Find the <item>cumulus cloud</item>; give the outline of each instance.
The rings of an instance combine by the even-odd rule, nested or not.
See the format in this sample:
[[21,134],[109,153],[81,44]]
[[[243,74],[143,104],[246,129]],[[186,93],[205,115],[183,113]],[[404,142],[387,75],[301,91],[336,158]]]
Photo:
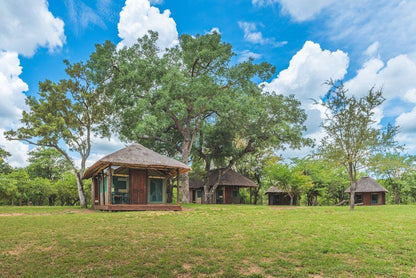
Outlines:
[[251,43],[263,45],[268,44],[272,45],[275,47],[279,47],[284,45],[287,44],[287,41],[278,42],[273,38],[264,38],[261,32],[257,30],[257,26],[254,22],[249,22],[239,21],[238,23],[239,27],[243,30],[244,34],[244,39],[249,42]]
[[0,120],[2,128],[9,128],[15,126],[21,116],[22,112],[26,107],[25,102],[25,95],[23,92],[28,90],[28,85],[19,78],[22,71],[17,53],[13,52],[0,52],[0,100],[1,98],[0,107]]
[[366,62],[357,72],[356,76],[347,82],[346,81],[346,86],[352,94],[359,96],[365,95],[371,87],[382,88],[384,97],[386,97],[388,101],[398,98],[407,101],[415,99],[416,79],[416,63],[406,55],[399,55],[387,61],[386,65],[380,58],[374,58]]
[[48,3],[44,0],[34,0],[30,1],[20,0],[2,1],[2,6],[0,10],[0,49],[15,52],[29,57],[33,55],[38,47],[47,47],[50,51],[62,47],[65,41],[64,28],[64,23],[61,19],[54,17],[48,9]]
[[162,50],[178,44],[178,33],[176,27],[176,23],[173,18],[170,17],[170,10],[165,10],[161,13],[159,9],[150,5],[149,0],[127,0],[120,14],[120,20],[118,24],[119,37],[123,40],[118,44],[118,48],[120,48],[133,45],[137,40],[137,38],[141,37],[148,33],[149,30],[156,31],[160,34],[157,43]]
[[349,62],[348,54],[340,50],[332,52],[328,50],[322,50],[319,44],[307,40],[304,45],[292,58],[287,69],[281,71],[276,78],[269,83],[265,83],[265,90],[272,91],[287,95],[294,94],[299,99],[303,101],[307,101],[313,98],[317,99],[325,94],[328,88],[322,84],[329,79],[341,79],[346,75]]

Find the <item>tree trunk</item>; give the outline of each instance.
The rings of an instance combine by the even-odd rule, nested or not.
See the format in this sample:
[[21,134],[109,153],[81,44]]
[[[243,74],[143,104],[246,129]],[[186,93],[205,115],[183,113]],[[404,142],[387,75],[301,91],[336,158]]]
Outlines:
[[396,185],[394,188],[395,203],[398,204],[402,203],[401,202],[400,194],[398,189]]
[[167,203],[172,203],[173,193],[173,187],[170,179],[168,179],[167,182]]
[[293,206],[293,202],[294,196],[290,195],[289,194],[290,200],[290,206]]
[[[182,203],[189,203],[189,177],[188,173],[184,173],[181,177],[182,182],[181,183],[181,187]],[[189,144],[190,140],[185,139],[182,146],[182,162],[186,165],[188,165],[190,152],[189,149]]]
[[80,202],[80,206],[84,208],[87,208],[86,200],[85,195],[85,191],[84,193],[82,178],[80,173],[75,171],[76,178],[78,190],[78,193]]
[[348,167],[350,168],[348,168],[350,180],[350,210],[353,211],[355,206],[355,195],[357,183],[356,180],[356,175],[352,162],[349,162]]

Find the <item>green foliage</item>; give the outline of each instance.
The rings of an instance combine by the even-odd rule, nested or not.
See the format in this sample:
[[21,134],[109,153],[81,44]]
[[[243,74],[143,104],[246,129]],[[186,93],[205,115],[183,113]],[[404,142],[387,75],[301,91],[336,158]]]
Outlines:
[[270,161],[267,165],[265,170],[268,179],[272,185],[288,193],[292,203],[294,198],[309,190],[313,187],[313,182],[310,176],[306,175],[299,167],[293,166],[286,164]]
[[70,170],[70,166],[63,155],[54,148],[39,147],[29,152],[29,165],[27,166],[27,170],[29,175],[31,179],[38,178],[45,178],[50,180],[55,181],[61,177],[62,173],[66,172]]
[[412,173],[416,170],[414,165],[415,161],[415,157],[407,155],[402,155],[398,153],[387,153],[385,154],[378,154],[372,157],[369,164],[369,169],[378,177],[384,180],[383,185],[388,189],[390,193],[388,201],[398,204],[402,203],[406,197],[404,192],[408,184],[406,181]]
[[7,158],[10,157],[11,154],[2,148],[0,146],[0,174],[3,173],[8,173],[12,171],[12,168],[6,161]]

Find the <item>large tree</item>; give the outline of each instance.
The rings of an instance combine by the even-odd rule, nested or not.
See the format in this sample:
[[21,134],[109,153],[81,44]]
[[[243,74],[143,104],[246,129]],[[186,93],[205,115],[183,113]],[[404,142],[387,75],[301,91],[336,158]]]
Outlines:
[[[91,138],[94,132],[105,119],[106,109],[109,108],[104,101],[104,99],[96,88],[98,86],[91,81],[96,73],[93,68],[89,64],[79,63],[72,64],[65,60],[66,66],[66,72],[70,78],[61,80],[57,83],[48,80],[39,83],[39,89],[40,91],[38,96],[29,96],[26,100],[29,110],[23,112],[21,122],[23,126],[15,130],[11,130],[5,133],[6,137],[10,140],[20,140],[38,146],[52,148],[56,150],[64,157],[71,168],[76,178],[80,203],[81,207],[86,207],[86,200],[83,185],[82,176],[86,167],[86,161],[90,154],[91,148]],[[80,162],[78,166],[74,160],[71,152],[77,153],[80,157]]]
[[[224,114],[220,113],[216,118],[205,121],[200,131],[200,135],[196,144],[196,154],[205,161],[205,167],[207,174],[213,165],[216,168],[221,168],[217,181],[209,187],[206,181],[204,190],[206,202],[215,201],[213,197],[218,186],[222,175],[231,169],[236,163],[241,162],[249,156],[257,156],[258,160],[262,158],[263,154],[287,147],[297,148],[310,143],[310,140],[302,138],[302,133],[305,129],[303,123],[306,118],[304,111],[299,108],[300,104],[293,96],[287,97],[263,91],[257,87],[249,94],[241,94],[228,103],[230,105]],[[257,175],[261,175],[260,168]],[[257,176],[260,182],[262,177]]]
[[[234,54],[230,45],[221,41],[221,36],[217,33],[193,36],[189,35],[182,35],[177,46],[161,51],[156,44],[158,36],[156,32],[151,32],[147,35],[138,39],[137,43],[130,47],[118,50],[109,42],[98,46],[95,58],[96,63],[102,66],[102,79],[108,80],[105,87],[106,92],[112,97],[114,112],[114,125],[124,139],[146,143],[160,142],[159,146],[170,150],[174,150],[185,164],[189,163],[192,149],[202,123],[212,116],[227,112],[225,108],[229,102],[234,101],[240,94],[249,94],[260,89],[255,81],[262,81],[271,77],[274,72],[274,67],[267,63],[254,64],[252,60],[240,63],[233,61]],[[182,180],[182,202],[189,202],[189,181],[188,174],[184,174]]]
[[322,104],[326,109],[325,118],[322,125],[326,135],[322,140],[319,151],[322,156],[336,163],[336,164],[345,166],[349,176],[351,189],[350,198],[350,209],[354,210],[355,194],[357,183],[357,172],[360,167],[368,165],[369,159],[372,155],[386,150],[398,146],[394,138],[398,130],[395,126],[388,125],[384,128],[379,127],[375,119],[375,111],[385,100],[382,95],[382,91],[371,88],[367,94],[361,98],[348,94],[342,82],[331,82],[327,82],[331,87],[324,99]]

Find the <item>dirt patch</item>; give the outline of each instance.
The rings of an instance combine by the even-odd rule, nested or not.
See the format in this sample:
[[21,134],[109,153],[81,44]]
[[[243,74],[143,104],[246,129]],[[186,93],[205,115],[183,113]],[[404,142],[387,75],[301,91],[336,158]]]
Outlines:
[[182,211],[195,211],[195,208],[182,207]]
[[302,209],[306,207],[289,206],[270,206],[271,209],[280,210],[298,209]]
[[2,213],[1,215],[0,213],[0,217],[14,216],[18,216],[25,215],[24,213]]

